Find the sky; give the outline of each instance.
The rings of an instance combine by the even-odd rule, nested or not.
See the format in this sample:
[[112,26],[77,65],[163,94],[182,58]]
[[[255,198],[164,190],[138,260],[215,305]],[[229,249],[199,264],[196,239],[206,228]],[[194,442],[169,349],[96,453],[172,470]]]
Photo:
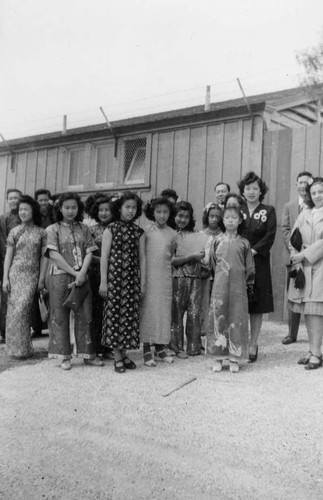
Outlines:
[[323,20],[323,2],[319,0],[204,0],[24,0],[0,0],[0,132],[6,140],[61,129],[65,113],[68,128],[104,122],[99,106],[102,106],[110,121],[204,103],[206,85],[211,85],[211,101],[215,102],[242,96],[236,80],[238,76],[247,96],[297,86],[302,71],[296,60],[296,53],[318,43],[322,32]]

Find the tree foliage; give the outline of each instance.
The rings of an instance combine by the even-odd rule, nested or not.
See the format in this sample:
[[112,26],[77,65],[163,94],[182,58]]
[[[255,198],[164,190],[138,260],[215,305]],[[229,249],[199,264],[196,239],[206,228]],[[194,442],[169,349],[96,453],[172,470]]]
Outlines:
[[304,74],[301,78],[301,85],[310,86],[315,86],[323,84],[323,32],[322,32],[319,44],[308,49],[298,52],[296,56],[297,61],[303,68]]

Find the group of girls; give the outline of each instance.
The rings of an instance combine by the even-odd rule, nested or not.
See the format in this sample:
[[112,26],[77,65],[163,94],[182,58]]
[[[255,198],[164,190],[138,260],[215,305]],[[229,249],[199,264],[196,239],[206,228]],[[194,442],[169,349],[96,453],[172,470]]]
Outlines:
[[[230,193],[227,197],[224,209],[211,202],[203,210],[203,247],[183,255],[181,248],[188,248],[189,235],[196,232],[192,205],[184,200],[175,204],[165,196],[154,198],[144,206],[144,213],[151,223],[145,231],[134,222],[142,215],[143,202],[134,192],[126,192],[116,199],[106,196],[98,197],[89,209],[89,214],[96,224],[82,224],[84,206],[77,193],[63,193],[57,201],[57,222],[43,231],[37,226],[38,208],[31,197],[22,197],[19,204],[20,226],[9,235],[3,286],[9,294],[9,308],[16,321],[11,327],[8,323],[8,354],[18,357],[27,357],[33,353],[30,338],[27,333],[29,322],[24,318],[26,329],[24,333],[25,349],[21,350],[11,340],[21,333],[16,324],[22,324],[23,317],[13,306],[26,295],[20,292],[28,289],[28,297],[32,296],[37,288],[41,293],[46,287],[49,304],[49,357],[61,359],[62,370],[70,370],[73,353],[83,358],[87,365],[103,366],[102,357],[113,358],[115,372],[120,373],[137,368],[135,362],[129,358],[126,351],[137,349],[143,344],[144,366],[156,367],[156,359],[171,364],[175,357],[184,358],[201,354],[205,349],[216,358],[214,371],[221,371],[224,359],[229,359],[231,372],[238,372],[240,362],[257,360],[257,344],[248,346],[248,291],[250,308],[254,299],[253,286],[255,275],[254,257],[258,253],[243,236],[243,227],[256,209],[258,238],[266,228],[268,206],[259,206],[259,195],[264,196],[262,180],[252,172],[244,185],[242,195],[251,190],[257,192],[250,197],[250,206],[243,204],[240,196]],[[64,306],[67,291],[75,286],[88,288],[83,304],[73,313]],[[28,262],[27,250],[39,264],[31,270],[32,259]],[[25,301],[21,308],[26,313],[29,302]],[[35,233],[35,241],[32,245],[30,233]],[[19,268],[19,282],[14,278]],[[32,273],[35,279],[32,284],[29,278]]]

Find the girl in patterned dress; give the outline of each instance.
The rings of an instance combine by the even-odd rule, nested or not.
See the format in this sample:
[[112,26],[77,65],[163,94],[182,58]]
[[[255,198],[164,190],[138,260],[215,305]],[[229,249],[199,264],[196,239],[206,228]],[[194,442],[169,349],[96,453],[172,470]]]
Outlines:
[[219,221],[221,220],[222,212],[221,208],[216,204],[211,202],[207,204],[203,211],[202,221],[203,227],[202,234],[205,234],[206,241],[205,246],[205,256],[201,261],[201,311],[200,315],[201,323],[201,336],[206,336],[209,311],[210,296],[212,291],[213,279],[214,274],[212,269],[211,260],[211,253],[215,240],[222,234],[222,230],[219,227]]
[[[172,327],[170,348],[181,358],[201,354],[201,340],[200,336],[201,332],[200,318],[201,300],[201,268],[200,261],[205,255],[205,251],[198,251],[184,256],[178,255],[179,246],[185,245],[185,240],[188,235],[194,231],[195,224],[192,205],[188,202],[182,201],[175,206],[176,213],[175,220],[177,229],[176,246],[175,254],[172,260],[173,270],[173,290],[172,313]],[[183,322],[185,313],[187,313],[187,318],[185,331],[187,340],[187,355],[184,351],[184,324]]]
[[112,196],[104,196],[101,192],[101,197],[94,200],[92,206],[89,208],[88,213],[92,220],[93,220],[97,223],[89,227],[94,241],[98,248],[93,254],[89,275],[92,291],[92,307],[93,319],[91,327],[92,331],[92,337],[95,349],[97,354],[101,354],[103,358],[114,359],[113,351],[112,349],[102,345],[102,330],[103,308],[103,300],[99,293],[100,279],[100,259],[103,234],[108,225],[112,220],[111,208]]
[[144,296],[146,275],[145,239],[144,230],[133,222],[142,214],[142,200],[134,193],[129,191],[125,193],[111,204],[111,211],[114,220],[103,233],[100,269],[101,273],[101,281],[99,289],[100,295],[106,299],[104,303],[102,331],[102,344],[113,348],[115,357],[114,368],[117,373],[124,373],[126,369],[135,369],[136,365],[126,354],[126,349],[138,349],[140,345],[139,328],[139,310],[140,300]]
[[[77,193],[67,192],[59,196],[57,208],[57,223],[47,227],[47,244],[45,256],[51,258],[51,263],[48,280],[49,302],[50,315],[49,320],[49,357],[61,359],[61,369],[66,370],[71,370],[72,344],[75,340],[76,355],[83,358],[85,364],[95,366],[103,366],[102,361],[96,356],[91,336],[92,306],[92,295],[87,274],[92,258],[92,252],[97,250],[88,227],[81,223],[83,216],[83,204]],[[73,286],[83,286],[88,287],[88,292],[82,304],[74,313],[74,322],[72,321],[73,315],[69,308],[63,305],[68,291]]]
[[20,359],[27,358],[33,355],[33,348],[31,338],[31,332],[32,312],[35,293],[44,289],[44,279],[46,268],[46,261],[43,257],[46,245],[46,231],[40,227],[41,223],[40,209],[38,203],[28,195],[23,195],[18,202],[18,212],[21,223],[11,230],[7,239],[7,250],[4,264],[3,291],[8,294],[8,308],[6,322],[6,342],[7,354],[12,357]]
[[242,360],[247,361],[248,357],[248,299],[247,286],[251,298],[252,296],[252,285],[254,281],[254,263],[251,251],[250,243],[239,235],[243,222],[243,215],[237,206],[228,206],[224,209],[223,220],[225,231],[215,242],[214,249],[214,261],[215,275],[210,305],[208,341],[207,352],[216,356],[216,361],[213,369],[216,373],[221,371],[223,360],[230,359],[230,372],[239,372],[239,364]]
[[150,345],[154,343],[157,359],[169,363],[173,363],[173,358],[169,355],[164,347],[170,343],[171,321],[172,291],[172,274],[171,261],[175,245],[176,232],[168,226],[168,220],[172,216],[174,211],[173,204],[166,198],[161,197],[153,199],[145,206],[145,216],[154,223],[145,232],[146,244],[147,280],[146,289],[146,293],[142,303],[140,323],[141,338],[143,342],[144,364],[149,367],[155,367],[154,353]]

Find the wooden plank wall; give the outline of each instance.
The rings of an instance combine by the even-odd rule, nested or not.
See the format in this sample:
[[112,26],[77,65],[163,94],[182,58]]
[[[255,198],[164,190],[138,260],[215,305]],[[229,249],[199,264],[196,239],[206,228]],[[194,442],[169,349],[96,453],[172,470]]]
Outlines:
[[[256,117],[254,125],[254,140],[251,142],[251,120],[247,119],[223,123],[218,123],[187,127],[182,129],[152,132],[151,137],[150,189],[142,189],[142,196],[144,200],[156,195],[166,188],[174,188],[182,199],[190,201],[194,207],[197,227],[201,227],[202,210],[207,202],[214,200],[214,187],[217,182],[224,181],[230,183],[232,191],[237,191],[236,183],[247,171],[254,170],[263,177],[270,189],[264,201],[276,207],[278,225],[277,236],[272,252],[273,281],[275,292],[276,309],[271,319],[282,320],[286,312],[284,306],[285,267],[282,261],[281,213],[284,203],[297,196],[295,182],[297,174],[304,170],[309,170],[315,175],[323,175],[323,127],[319,125],[293,129],[264,131],[262,117]],[[66,185],[66,149],[59,146],[46,149],[32,150],[17,154],[12,163],[10,155],[0,156],[0,213],[6,210],[5,195],[6,189],[16,187],[33,196],[35,189],[46,187],[54,193],[63,191]]]

